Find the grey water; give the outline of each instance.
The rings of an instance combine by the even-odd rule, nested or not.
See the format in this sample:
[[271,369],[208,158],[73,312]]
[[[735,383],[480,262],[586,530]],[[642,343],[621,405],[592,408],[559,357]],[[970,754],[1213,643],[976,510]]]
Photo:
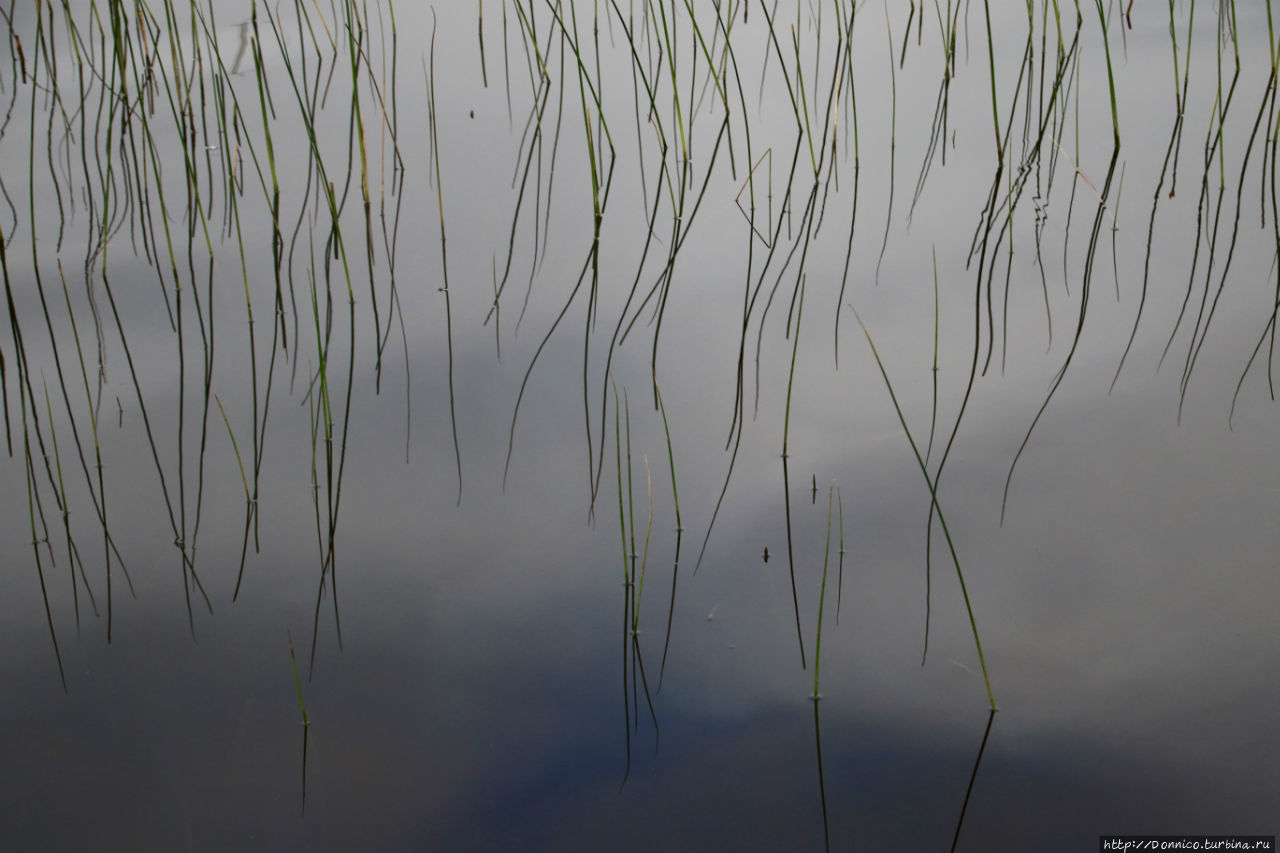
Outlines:
[[[1076,57],[1054,106],[1055,8],[978,8],[857,5],[836,108],[826,104],[847,4],[695,7],[634,9],[568,3],[361,7],[359,83],[352,89],[348,6],[323,3],[273,9],[242,3],[127,11],[158,86],[130,144],[93,86],[115,87],[105,10],[89,3],[6,13],[11,45],[1,170],[9,332],[1,336],[11,451],[0,460],[0,539],[3,543],[0,837],[10,849],[722,850],[1085,850],[1109,834],[1275,835],[1280,812],[1278,426],[1267,359],[1276,299],[1274,34],[1262,7],[1103,10],[1082,6]],[[993,717],[961,587],[918,463],[857,317],[873,338],[954,540],[998,710]],[[248,43],[260,49],[282,204],[282,297],[278,305],[261,101]],[[914,205],[943,77],[941,19],[958,22],[946,130]],[[1027,177],[1008,231],[1000,208],[980,263],[985,203]],[[189,131],[168,106],[182,79],[207,83]],[[218,133],[215,79],[241,103],[237,129]],[[341,204],[343,274],[316,152]],[[255,521],[244,545],[255,430],[262,436]],[[684,168],[686,234],[665,277]],[[1163,161],[1183,103],[1176,194]],[[362,213],[359,138],[364,138],[373,213]],[[728,31],[737,64],[707,75]],[[232,221],[221,163],[235,173],[239,228]],[[1114,146],[1106,45],[1113,70],[1120,145]],[[270,376],[272,328],[288,330]],[[594,212],[610,175],[594,260]],[[999,173],[994,122],[1010,141]],[[820,701],[812,700],[821,614]],[[619,318],[635,325],[609,355]],[[314,103],[314,143],[299,104]],[[815,185],[822,218],[804,213]],[[99,241],[108,211],[121,225]]]

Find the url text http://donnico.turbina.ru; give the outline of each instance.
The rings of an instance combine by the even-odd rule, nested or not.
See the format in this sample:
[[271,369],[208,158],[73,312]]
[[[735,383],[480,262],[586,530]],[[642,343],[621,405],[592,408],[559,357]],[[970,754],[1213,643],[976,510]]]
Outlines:
[[1276,851],[1276,836],[1247,836],[1243,835],[1203,836],[1188,835],[1176,836],[1102,835],[1100,839],[1100,850],[1104,853],[1138,851]]

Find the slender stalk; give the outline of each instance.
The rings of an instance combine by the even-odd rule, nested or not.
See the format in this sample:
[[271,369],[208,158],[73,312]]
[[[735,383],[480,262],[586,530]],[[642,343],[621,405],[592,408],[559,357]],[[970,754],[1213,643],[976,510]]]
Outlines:
[[834,481],[829,488],[827,521],[824,558],[820,589],[814,655],[814,685],[812,698],[815,702],[820,699],[819,684],[822,627],[825,599],[825,593],[830,552],[832,515],[835,486]]
[[882,376],[901,425],[910,444],[930,493],[932,504],[938,515],[954,564],[971,627],[991,709],[995,711],[997,707],[992,689],[973,610],[954,543],[937,497],[934,482],[912,436],[883,363],[868,330],[855,310],[855,317],[863,331]]

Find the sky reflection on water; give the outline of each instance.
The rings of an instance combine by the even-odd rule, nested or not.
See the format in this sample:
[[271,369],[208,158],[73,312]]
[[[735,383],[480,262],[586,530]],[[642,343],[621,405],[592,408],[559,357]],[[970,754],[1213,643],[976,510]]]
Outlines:
[[[920,204],[910,211],[938,84],[937,58],[911,40],[893,89],[883,86],[905,22],[894,17],[890,44],[876,10],[859,19],[860,203],[849,276],[843,273],[854,177],[847,153],[804,268],[760,272],[764,255],[737,203],[748,163],[715,171],[666,296],[658,368],[685,531],[678,540],[665,423],[653,406],[648,310],[604,371],[605,349],[640,261],[657,166],[640,176],[620,83],[615,188],[601,232],[598,319],[584,342],[583,298],[544,345],[592,246],[591,185],[581,118],[559,144],[554,180],[512,226],[524,90],[508,123],[495,20],[487,17],[490,87],[480,88],[472,10],[438,10],[440,197],[431,172],[421,74],[431,23],[407,10],[401,18],[401,146],[411,153],[395,254],[405,340],[390,336],[377,388],[371,296],[387,299],[383,254],[372,292],[357,273],[355,357],[335,541],[342,650],[328,583],[317,606],[330,479],[314,473],[317,352],[304,282],[323,267],[324,203],[297,197],[309,168],[296,126],[281,122],[281,182],[302,236],[287,250],[298,298],[286,311],[293,349],[276,370],[258,506],[261,540],[233,605],[246,505],[227,423],[245,454],[254,411],[238,244],[216,240],[214,282],[191,260],[218,325],[210,413],[200,415],[201,345],[191,315],[176,347],[155,270],[117,235],[108,258],[138,382],[108,321],[100,427],[112,537],[126,557],[136,599],[116,566],[108,646],[101,535],[82,483],[71,501],[76,537],[101,615],[73,599],[53,500],[46,507],[58,566],[43,565],[69,690],[62,692],[32,558],[22,450],[0,461],[0,525],[11,569],[0,604],[1,739],[0,836],[23,849],[822,849],[824,799],[832,849],[948,849],[958,829],[960,850],[1090,849],[1102,833],[1273,832],[1280,786],[1277,702],[1276,426],[1261,363],[1235,388],[1273,307],[1275,234],[1257,227],[1257,187],[1247,186],[1231,277],[1179,406],[1196,305],[1218,287],[1227,252],[1192,266],[1206,104],[1213,100],[1213,39],[1196,43],[1179,193],[1158,209],[1141,326],[1126,357],[1146,267],[1148,216],[1171,118],[1167,25],[1145,16],[1116,44],[1125,188],[1098,209],[1112,141],[1100,42],[1085,42],[1078,138],[1057,140],[1053,194],[1023,198],[1010,255],[995,254],[990,316],[969,253],[994,166],[979,28],[955,86],[946,166],[935,163]],[[34,244],[63,358],[72,350],[54,262],[80,252],[96,226],[82,209],[61,252],[51,248],[56,208],[47,204],[6,232],[15,311],[27,330],[25,355],[53,395],[44,428],[60,442],[59,464],[77,477],[30,256]],[[988,700],[954,569],[935,526],[931,575],[924,573],[929,493],[851,308],[867,322],[917,444],[930,441],[935,297],[939,303],[937,417],[930,471],[966,405],[940,487],[1000,707],[975,774]],[[754,154],[772,145],[777,195],[759,202],[787,252],[805,231],[799,194],[784,212],[781,194],[796,132],[775,70],[760,90]],[[198,421],[208,427],[196,560],[214,611],[187,589],[137,397],[143,397],[170,486],[194,512]],[[638,543],[654,501],[636,646],[628,630],[616,469],[629,466]],[[696,564],[728,472],[745,288],[758,280],[777,300],[747,323],[742,444],[700,566]],[[834,542],[821,624],[821,777],[811,693],[830,486],[838,485],[846,550],[839,579]],[[257,209],[244,245],[251,286],[264,288],[254,346],[261,361],[272,311],[270,221]],[[332,386],[342,412],[348,345],[345,283],[333,278]],[[1026,23],[1015,15],[995,21],[1001,68],[1016,65]],[[484,324],[514,227],[513,272],[497,326]],[[615,21],[603,73],[629,82],[629,56]],[[4,185],[26,193],[26,159],[6,142]],[[792,388],[791,288],[804,287],[804,311]],[[672,238],[665,221],[639,280],[650,288]],[[1239,163],[1250,122],[1234,112],[1223,161]],[[708,102],[691,163],[706,165],[717,106]],[[74,269],[71,314],[89,328],[85,270]],[[289,102],[279,50],[265,60],[281,115]],[[317,114],[325,143],[349,137],[343,110]],[[448,229],[450,322],[444,318],[439,209]],[[310,724],[305,741],[287,643],[295,644]],[[1265,20],[1240,26],[1241,52],[1257,61]],[[1017,452],[1066,359],[1073,361],[1009,476]],[[1239,97],[1254,110],[1264,82],[1247,63]],[[767,54],[762,14],[734,35]],[[1072,350],[1085,270],[1092,270],[1089,313]],[[42,200],[64,191],[40,168],[29,187]],[[186,480],[175,488],[178,423],[185,423]],[[219,38],[233,41],[242,18],[220,7]],[[781,448],[786,433],[794,606]],[[164,175],[183,187],[177,148],[168,147]],[[1164,356],[1191,275],[1191,308]],[[1097,255],[1085,255],[1095,214],[1101,224]],[[535,253],[532,218],[552,230]],[[452,440],[456,421],[462,473],[461,503]],[[185,390],[173,365],[180,347],[187,358]],[[971,363],[992,356],[966,394]],[[179,136],[158,118],[157,145]],[[253,76],[230,76],[243,98]]]

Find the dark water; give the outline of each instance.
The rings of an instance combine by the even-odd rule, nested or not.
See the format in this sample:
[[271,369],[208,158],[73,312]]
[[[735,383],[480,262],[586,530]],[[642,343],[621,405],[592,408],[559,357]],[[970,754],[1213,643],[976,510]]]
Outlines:
[[[996,170],[985,20],[977,7],[961,12],[947,138],[912,211],[943,65],[934,9],[902,55],[907,10],[860,6],[852,33],[858,117],[857,216],[845,94],[822,226],[803,216],[814,170],[773,52],[762,6],[733,32],[747,119],[733,103],[732,152],[714,147],[723,114],[683,9],[673,11],[683,110],[703,96],[690,134],[689,233],[674,263],[655,360],[671,442],[654,402],[652,301],[609,363],[621,408],[603,369],[614,327],[659,279],[672,241],[673,200],[663,195],[652,247],[643,252],[663,152],[634,95],[623,19],[614,13],[582,56],[607,108],[615,167],[601,230],[595,325],[587,326],[593,195],[577,70],[548,6],[529,7],[553,80],[524,200],[522,128],[537,100],[513,3],[506,6],[513,117],[508,121],[500,6],[483,10],[488,88],[482,86],[476,9],[439,9],[433,56],[431,15],[397,6],[394,58],[388,8],[366,10],[360,90],[373,202],[370,276],[350,109],[350,55],[324,41],[344,14],[321,4],[304,38],[292,9],[277,20],[294,69],[328,92],[315,120],[329,180],[350,190],[341,219],[356,305],[324,247],[333,221],[315,179],[282,52],[258,9],[282,194],[286,330],[265,417],[256,522],[237,599],[254,425],[263,430],[274,291],[270,210],[246,149],[241,239],[226,229],[216,161],[196,179],[210,207],[208,244],[187,203],[181,140],[160,88],[150,127],[163,179],[150,215],[134,206],[101,254],[88,202],[104,198],[96,166],[85,190],[79,134],[45,152],[50,99],[6,70],[12,104],[0,174],[15,205],[3,224],[16,337],[3,338],[13,452],[2,460],[3,542],[0,838],[12,849],[936,850],[1089,850],[1103,834],[1275,834],[1280,807],[1277,461],[1267,328],[1275,304],[1274,121],[1266,9],[1239,8],[1235,42],[1216,10],[1196,9],[1176,196],[1160,170],[1177,112],[1166,11],[1109,12],[1121,139],[1111,186],[1112,128],[1102,33],[1095,9],[1085,8],[1069,99],[1050,109],[1057,33],[1035,7],[1032,116],[1051,115],[1052,137],[1030,161],[1019,64],[1029,27],[1019,8],[993,20],[1000,127],[1013,128],[998,186],[1032,173],[1008,234],[996,224],[986,267],[968,256]],[[999,711],[993,717],[956,571],[936,520],[926,576],[929,491],[851,306],[873,335],[908,425],[933,475],[955,430],[937,493],[959,557]],[[803,9],[797,30],[812,126],[820,128],[842,7]],[[231,71],[250,8],[218,8],[210,19],[257,152],[262,130],[252,63]],[[23,9],[9,15],[30,67],[44,22],[66,103],[79,102],[64,13]],[[326,471],[322,422],[311,280],[333,322],[327,361],[338,470]],[[178,341],[164,303],[177,298],[168,262],[148,263],[138,235],[172,228],[184,312]],[[128,570],[106,555],[78,338],[97,411],[108,531]],[[758,231],[778,228],[774,257],[734,201],[748,175],[747,126],[757,173]],[[741,445],[731,453],[745,291],[764,283],[747,323]],[[669,78],[657,97],[673,186],[680,166]],[[63,472],[73,541],[98,610],[73,571],[57,499]],[[393,267],[398,299],[378,382],[373,299],[387,328]],[[1203,165],[1220,81],[1231,101],[1211,167]],[[393,79],[403,185],[391,167],[390,121],[369,79],[389,104]],[[497,324],[484,325],[515,229],[513,265]],[[436,183],[424,68],[434,68],[440,178]],[[1215,309],[1182,394],[1200,303]],[[793,81],[792,6],[773,25]],[[1187,62],[1190,9],[1175,9],[1179,64]],[[446,318],[438,198],[445,212],[450,315]],[[669,75],[652,30],[642,68]],[[810,699],[821,612],[820,702]],[[289,645],[293,643],[309,725],[303,728]],[[190,11],[176,16],[190,69]],[[102,316],[102,386],[92,313]],[[252,342],[244,308],[247,280],[256,319]],[[196,147],[235,144],[199,130]],[[937,281],[937,399],[932,389]],[[625,307],[641,258],[640,297]],[[104,303],[109,283],[124,333]],[[709,38],[715,10],[697,10]]]

